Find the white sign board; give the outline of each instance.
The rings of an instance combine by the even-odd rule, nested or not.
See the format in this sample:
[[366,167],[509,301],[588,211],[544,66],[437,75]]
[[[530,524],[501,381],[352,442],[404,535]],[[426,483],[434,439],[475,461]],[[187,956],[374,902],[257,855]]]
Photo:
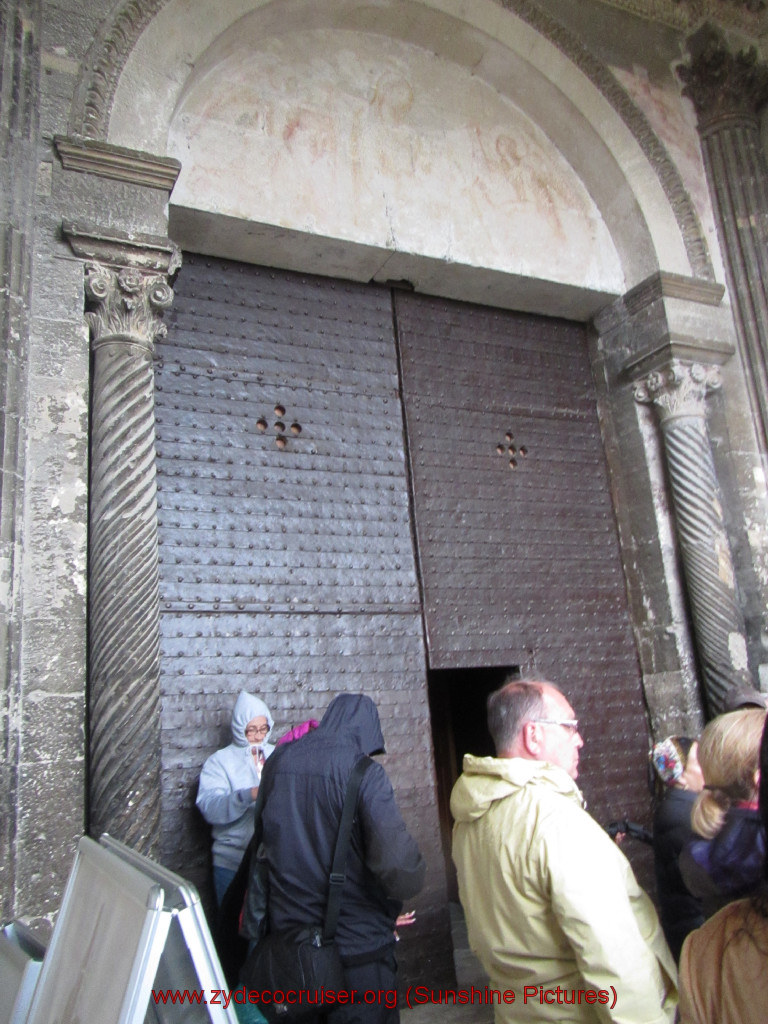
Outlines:
[[101,1024],[143,1024],[145,1019],[166,1022],[180,1021],[237,1024],[233,1006],[213,1005],[210,1001],[156,1004],[151,994],[154,988],[202,991],[206,994],[227,988],[196,890],[188,882],[105,835],[99,844],[86,837],[81,839],[48,950],[45,956],[26,1024],[68,1024],[97,1021]]

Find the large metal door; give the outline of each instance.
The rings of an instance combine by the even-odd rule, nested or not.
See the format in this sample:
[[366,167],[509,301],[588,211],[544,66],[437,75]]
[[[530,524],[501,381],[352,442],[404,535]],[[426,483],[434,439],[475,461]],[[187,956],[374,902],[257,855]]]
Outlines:
[[[504,664],[548,676],[565,687],[582,717],[586,743],[581,780],[598,817],[643,814],[646,725],[584,331],[579,325],[189,255],[178,278],[167,338],[158,344],[156,356],[163,719],[163,848],[166,862],[203,886],[208,860],[208,834],[193,805],[203,758],[229,740],[229,716],[239,688],[258,693],[268,702],[281,732],[306,717],[320,717],[333,692],[369,692],[380,708],[396,794],[430,864],[428,888],[419,900],[419,934],[401,947],[407,975],[437,985],[450,961],[434,762],[447,756],[439,734],[433,750],[428,698],[429,669],[433,702],[442,700],[440,670],[450,670],[452,692],[481,702],[477,681]],[[464,686],[454,673],[479,669]]]
[[581,716],[585,741],[582,778],[597,816],[643,813],[646,805],[645,766],[647,735],[638,662],[634,644],[584,328],[578,324],[398,292],[395,302],[429,659],[432,670],[513,665],[563,686]]

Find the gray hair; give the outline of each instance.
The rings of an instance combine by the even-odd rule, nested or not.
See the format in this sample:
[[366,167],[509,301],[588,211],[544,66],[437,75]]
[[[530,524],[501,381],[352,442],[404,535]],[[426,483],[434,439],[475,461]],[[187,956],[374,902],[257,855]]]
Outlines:
[[490,694],[487,700],[488,727],[498,756],[512,748],[525,722],[531,719],[542,715],[545,709],[544,698],[544,686],[557,690],[555,685],[545,680],[533,679],[512,679]]

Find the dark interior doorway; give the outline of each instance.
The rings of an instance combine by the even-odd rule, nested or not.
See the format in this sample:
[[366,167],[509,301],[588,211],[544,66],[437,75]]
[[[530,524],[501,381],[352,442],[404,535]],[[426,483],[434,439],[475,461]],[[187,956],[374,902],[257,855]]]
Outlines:
[[462,770],[462,762],[465,752],[480,756],[493,756],[495,752],[487,727],[486,714],[486,702],[488,695],[500,686],[506,677],[520,675],[519,666],[495,666],[437,670],[428,670],[428,684],[433,742],[434,746],[442,849],[444,853],[449,899],[458,900],[456,876],[451,857],[452,818],[450,812],[450,796],[453,786]]

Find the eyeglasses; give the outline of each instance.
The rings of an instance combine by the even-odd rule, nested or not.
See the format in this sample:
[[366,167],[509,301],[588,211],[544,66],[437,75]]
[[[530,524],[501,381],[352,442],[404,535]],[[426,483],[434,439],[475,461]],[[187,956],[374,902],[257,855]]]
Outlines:
[[269,725],[264,725],[262,726],[250,726],[245,729],[245,735],[266,735],[269,731]]
[[565,719],[561,720],[555,719],[541,718],[530,720],[533,722],[540,724],[548,724],[560,726],[564,728],[573,736],[579,731],[579,723],[577,719]]

